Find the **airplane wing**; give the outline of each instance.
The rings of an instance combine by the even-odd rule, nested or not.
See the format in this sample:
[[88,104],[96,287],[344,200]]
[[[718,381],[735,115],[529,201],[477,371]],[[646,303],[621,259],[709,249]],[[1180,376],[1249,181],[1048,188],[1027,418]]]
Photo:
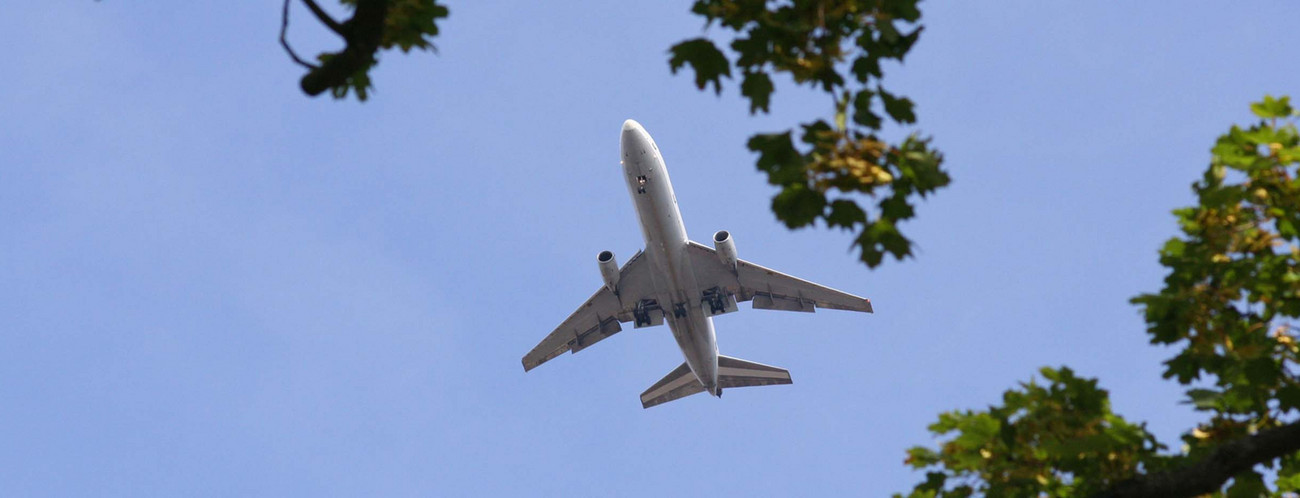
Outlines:
[[522,357],[525,372],[567,351],[575,353],[622,330],[619,322],[636,321],[636,327],[662,324],[663,314],[657,303],[649,297],[653,294],[654,286],[649,264],[640,251],[621,267],[617,293],[602,285],[600,289],[527,354]]
[[752,308],[812,312],[817,308],[825,308],[868,312],[872,312],[871,302],[867,299],[816,284],[739,259],[735,269],[721,261],[713,248],[691,241],[687,248],[698,284],[707,295],[709,289],[719,288],[735,297],[737,301],[753,301]]

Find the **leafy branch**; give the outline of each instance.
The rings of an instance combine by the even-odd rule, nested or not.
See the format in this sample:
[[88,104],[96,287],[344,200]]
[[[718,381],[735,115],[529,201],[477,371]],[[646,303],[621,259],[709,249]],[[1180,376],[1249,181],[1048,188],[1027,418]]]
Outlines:
[[1300,422],[1295,422],[1250,436],[1234,440],[1217,447],[1199,461],[1168,471],[1130,478],[1094,495],[1095,498],[1121,498],[1198,496],[1216,492],[1231,479],[1235,478],[1234,487],[1239,496],[1249,496],[1253,493],[1261,494],[1266,491],[1260,475],[1251,470],[1255,466],[1293,455],[1300,450]]
[[355,92],[358,99],[365,101],[372,86],[368,73],[377,63],[378,50],[399,47],[404,53],[413,49],[436,50],[430,39],[438,34],[437,20],[448,16],[449,10],[434,0],[339,0],[342,4],[353,11],[353,16],[342,22],[338,22],[321,8],[314,0],[301,0],[320,23],[345,40],[345,46],[341,51],[320,53],[317,57],[319,65],[306,62],[295,53],[286,40],[290,0],[286,0],[282,14],[280,42],[293,61],[309,69],[300,82],[301,89],[312,97],[329,90],[335,98],[345,98],[350,91]]
[[[878,137],[887,116],[898,125],[912,125],[916,120],[913,101],[883,88],[882,61],[901,61],[921,35],[919,0],[796,0],[788,3],[753,0],[696,0],[691,11],[706,18],[706,27],[716,24],[737,34],[730,46],[734,62],[708,38],[689,39],[670,47],[669,66],[674,73],[688,65],[694,73],[694,83],[701,91],[711,85],[716,93],[722,93],[722,78],[732,79],[732,66],[741,77],[740,92],[750,103],[749,113],[770,112],[774,72],[789,75],[796,84],[814,87],[830,96],[835,108],[832,119],[800,124],[797,144],[794,129],[752,136],[746,146],[758,155],[757,168],[767,174],[769,183],[781,189],[772,200],[773,213],[792,230],[818,222],[856,233],[853,246],[860,250],[860,259],[870,267],[881,265],[886,253],[900,260],[912,255],[912,242],[898,230],[898,223],[914,217],[916,197],[923,198],[951,181],[941,166],[943,155],[930,147],[930,140],[913,134],[899,143],[888,143]],[[874,201],[874,206],[858,204],[865,198]]]

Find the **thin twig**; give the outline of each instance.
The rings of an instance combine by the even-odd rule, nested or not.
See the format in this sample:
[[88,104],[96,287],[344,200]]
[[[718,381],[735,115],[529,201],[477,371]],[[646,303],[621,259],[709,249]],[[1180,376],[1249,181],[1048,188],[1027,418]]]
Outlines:
[[323,9],[316,4],[314,0],[303,0],[303,2],[319,20],[337,34],[346,38],[347,38],[344,27],[327,14]]
[[319,67],[305,61],[298,56],[287,42],[286,36],[288,24],[289,8],[290,0],[285,0],[283,5],[282,16],[282,23],[279,40],[282,46],[292,59],[297,63],[309,69],[316,69]]

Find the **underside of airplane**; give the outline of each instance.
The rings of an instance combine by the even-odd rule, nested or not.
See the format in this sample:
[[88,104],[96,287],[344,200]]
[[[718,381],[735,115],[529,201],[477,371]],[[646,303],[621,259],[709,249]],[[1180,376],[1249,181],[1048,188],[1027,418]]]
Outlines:
[[565,352],[576,353],[622,330],[624,322],[639,328],[668,324],[686,361],[640,395],[645,408],[705,391],[720,397],[723,389],[752,386],[791,384],[790,373],[784,369],[719,355],[711,317],[738,310],[738,302],[751,302],[754,309],[812,312],[818,308],[872,312],[871,301],[781,273],[738,258],[732,235],[724,230],[714,234],[712,247],[688,240],[662,157],[653,141],[640,125],[629,119],[624,125],[620,144],[623,168],[647,245],[619,268],[611,251],[599,252],[596,261],[605,284],[521,360],[526,372]]

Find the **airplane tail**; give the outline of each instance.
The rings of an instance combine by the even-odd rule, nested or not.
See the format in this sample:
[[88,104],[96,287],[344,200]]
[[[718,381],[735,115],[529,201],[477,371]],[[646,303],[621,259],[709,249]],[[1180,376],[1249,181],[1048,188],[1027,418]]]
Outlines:
[[725,356],[719,355],[718,359],[719,371],[719,387],[724,388],[792,384],[792,380],[788,370],[776,367]]
[[[718,377],[719,397],[722,388],[791,384],[792,380],[788,371],[781,368],[725,356],[718,355]],[[697,379],[687,364],[683,363],[640,395],[644,409],[705,391],[705,387]]]
[[705,388],[697,379],[686,363],[682,364],[640,395],[644,409],[705,391]]

